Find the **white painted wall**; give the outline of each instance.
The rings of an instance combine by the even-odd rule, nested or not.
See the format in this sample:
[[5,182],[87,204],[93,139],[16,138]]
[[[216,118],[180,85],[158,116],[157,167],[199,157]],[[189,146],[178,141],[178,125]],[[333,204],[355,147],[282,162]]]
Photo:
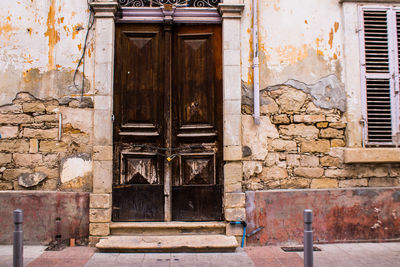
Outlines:
[[[74,93],[71,77],[82,52],[87,25],[88,11],[86,1],[78,0],[19,0],[17,1],[0,1],[0,105],[8,103],[13,99],[17,91],[27,91],[32,93],[37,97],[60,97]],[[93,44],[90,42],[87,53],[86,77],[92,81],[93,57]],[[78,31],[79,27],[83,29]]]
[[[341,7],[337,0],[306,0],[302,1],[290,0],[273,0],[267,1],[259,0],[259,24],[260,70],[260,88],[282,83],[292,78],[305,83],[314,83],[324,76],[335,74],[342,81],[342,62],[343,58],[342,45],[342,30]],[[251,0],[243,0],[246,6],[243,14],[242,25],[242,41],[241,45],[242,71],[242,81],[252,85],[252,71],[251,67],[252,61],[251,41],[252,31]]]

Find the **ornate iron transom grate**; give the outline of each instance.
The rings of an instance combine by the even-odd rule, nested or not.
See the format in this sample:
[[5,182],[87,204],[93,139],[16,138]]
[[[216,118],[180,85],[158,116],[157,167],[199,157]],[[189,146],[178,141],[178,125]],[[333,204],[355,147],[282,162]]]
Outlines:
[[217,7],[218,3],[222,2],[219,0],[118,0],[119,4],[124,7],[159,7],[167,4],[176,6],[177,7]]

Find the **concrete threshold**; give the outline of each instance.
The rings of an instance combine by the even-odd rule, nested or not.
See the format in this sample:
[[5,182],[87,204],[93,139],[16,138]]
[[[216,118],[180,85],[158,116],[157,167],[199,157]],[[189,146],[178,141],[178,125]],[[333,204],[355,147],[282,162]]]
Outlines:
[[230,252],[234,251],[239,246],[234,236],[216,235],[169,235],[167,236],[111,236],[101,240],[96,246],[101,252]]

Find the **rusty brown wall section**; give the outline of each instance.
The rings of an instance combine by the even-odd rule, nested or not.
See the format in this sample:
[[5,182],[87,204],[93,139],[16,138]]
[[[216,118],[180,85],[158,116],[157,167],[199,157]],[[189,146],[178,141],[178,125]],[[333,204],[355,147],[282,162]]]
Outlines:
[[61,192],[33,191],[0,191],[0,244],[11,244],[13,233],[13,210],[19,208],[24,211],[24,220],[23,227],[25,244],[48,244],[55,239],[56,231],[56,219],[58,216],[61,220],[60,232],[61,231],[62,239],[68,239],[74,236],[80,244],[87,241],[89,220],[88,221],[89,199],[89,193]]
[[364,188],[321,190],[286,190],[246,192],[246,209],[248,224],[248,234],[260,227],[265,227],[260,231],[247,238],[248,245],[287,244],[301,244],[303,236],[303,210],[309,208],[313,210],[314,216],[313,226],[314,234],[314,241],[318,243],[350,242],[355,241],[377,241],[400,240],[400,187],[394,188]]

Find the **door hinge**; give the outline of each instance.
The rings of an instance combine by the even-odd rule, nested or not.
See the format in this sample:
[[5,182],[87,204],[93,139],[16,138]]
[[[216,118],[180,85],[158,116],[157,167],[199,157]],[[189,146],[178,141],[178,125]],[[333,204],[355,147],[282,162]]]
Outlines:
[[115,121],[115,115],[113,113],[111,116],[111,120],[114,121]]

